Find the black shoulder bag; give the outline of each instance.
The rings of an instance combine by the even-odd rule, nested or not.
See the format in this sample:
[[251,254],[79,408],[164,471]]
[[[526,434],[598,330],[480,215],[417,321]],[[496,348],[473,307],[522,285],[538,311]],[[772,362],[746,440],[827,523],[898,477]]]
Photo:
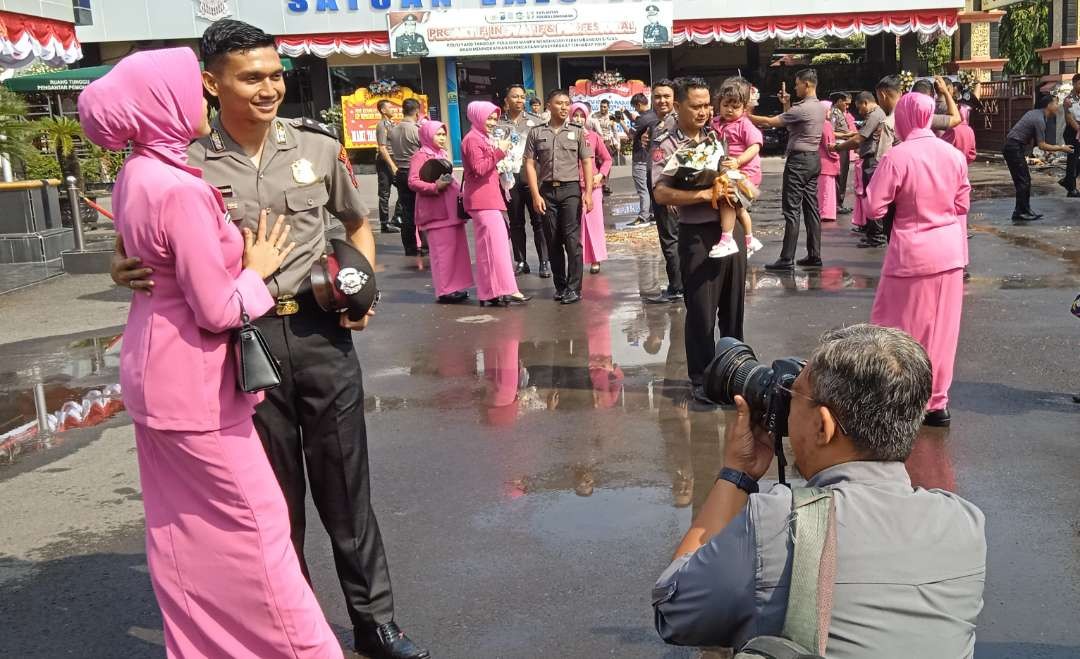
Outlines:
[[281,382],[279,366],[260,331],[251,321],[240,298],[241,319],[242,325],[236,332],[237,377],[240,390],[249,393],[255,393],[277,387]]

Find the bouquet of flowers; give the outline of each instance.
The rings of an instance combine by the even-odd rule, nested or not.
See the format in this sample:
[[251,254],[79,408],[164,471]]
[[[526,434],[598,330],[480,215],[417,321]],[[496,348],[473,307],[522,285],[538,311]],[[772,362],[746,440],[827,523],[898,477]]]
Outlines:
[[720,172],[721,168],[720,163],[726,152],[725,144],[711,137],[695,146],[682,148],[675,152],[668,160],[663,170],[663,174],[673,178],[675,189],[700,189],[712,187]]
[[724,169],[717,177],[713,185],[713,194],[712,205],[713,209],[719,209],[722,202],[732,207],[741,207],[749,209],[760,193],[756,185],[740,171],[736,169]]
[[916,79],[915,75],[911,71],[902,70],[899,74],[901,93],[905,94],[911,91]]
[[1052,93],[1057,99],[1059,103],[1064,103],[1065,99],[1071,95],[1073,91],[1073,85],[1069,82],[1061,82],[1053,89]]
[[515,177],[520,172],[523,163],[524,141],[519,133],[512,128],[497,126],[494,131],[492,136],[495,143],[504,140],[510,141],[511,147],[502,160],[497,163],[497,170],[500,175],[500,182],[505,191],[511,190],[515,183]]
[[617,71],[599,71],[594,73],[593,80],[594,84],[601,87],[614,87],[624,82],[625,80],[623,76]]
[[960,91],[962,99],[967,100],[974,99],[976,87],[980,82],[975,71],[965,69],[961,69],[957,75],[957,81]]
[[395,81],[391,79],[375,80],[367,87],[370,94],[378,96],[390,96],[400,91],[400,85]]

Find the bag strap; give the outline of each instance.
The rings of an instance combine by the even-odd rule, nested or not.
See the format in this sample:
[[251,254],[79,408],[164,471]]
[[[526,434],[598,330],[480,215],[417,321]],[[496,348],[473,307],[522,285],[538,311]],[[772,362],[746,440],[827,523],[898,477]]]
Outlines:
[[246,311],[241,294],[237,290],[236,295],[240,308],[241,313],[240,315],[242,326],[246,326],[251,324],[251,320],[249,316]]
[[824,656],[826,647],[833,599],[836,566],[836,532],[833,495],[831,490],[819,488],[792,488],[792,514],[795,527],[793,560],[787,609],[782,633],[784,637]]

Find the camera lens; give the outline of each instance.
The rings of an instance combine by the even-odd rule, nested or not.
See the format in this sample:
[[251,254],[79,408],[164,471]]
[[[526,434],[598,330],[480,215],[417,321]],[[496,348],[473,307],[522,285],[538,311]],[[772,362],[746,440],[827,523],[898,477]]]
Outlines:
[[706,368],[704,386],[707,396],[713,401],[724,404],[733,404],[735,395],[742,395],[753,408],[763,394],[772,372],[770,368],[760,363],[753,351],[747,344],[731,337],[724,337],[717,342],[714,361]]

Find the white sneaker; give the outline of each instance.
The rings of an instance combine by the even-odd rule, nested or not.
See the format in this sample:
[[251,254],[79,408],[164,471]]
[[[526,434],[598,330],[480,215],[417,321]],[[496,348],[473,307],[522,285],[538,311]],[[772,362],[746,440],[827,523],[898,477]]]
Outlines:
[[752,235],[748,235],[746,238],[747,256],[749,257],[762,249],[763,249],[763,244]]
[[733,238],[729,235],[724,235],[718,243],[712,247],[709,253],[709,258],[724,258],[738,253],[738,247]]

